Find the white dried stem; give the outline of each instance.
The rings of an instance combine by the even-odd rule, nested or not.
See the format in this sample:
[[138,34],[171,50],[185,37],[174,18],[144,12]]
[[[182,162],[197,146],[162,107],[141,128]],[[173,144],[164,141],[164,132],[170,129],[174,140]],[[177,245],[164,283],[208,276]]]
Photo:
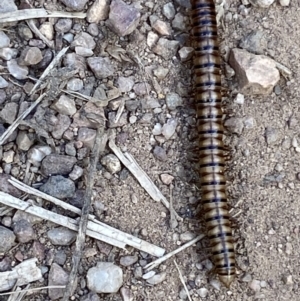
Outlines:
[[[123,249],[128,245],[154,256],[159,257],[163,255],[165,251],[165,249],[154,245],[127,233],[121,231],[105,224],[99,221],[93,216],[89,215],[90,221],[89,219],[88,226],[87,235],[94,238]],[[44,209],[40,207],[33,206],[6,193],[0,192],[0,203],[18,209],[25,211],[36,216],[38,216],[44,219],[68,228],[77,232],[78,226],[78,221]],[[60,206],[67,210],[69,210],[78,214],[81,214],[81,210],[64,202],[49,196],[46,199],[44,194],[40,192],[37,194],[36,190],[24,184],[20,185],[17,180],[10,181],[10,183],[19,189],[30,194],[37,195]]]
[[86,17],[86,13],[78,12],[73,12],[53,11],[49,11],[42,8],[38,9],[30,9],[18,10],[13,12],[3,13],[0,14],[0,24],[3,23],[12,22],[31,19],[44,18],[76,18],[83,19]]
[[21,263],[13,268],[12,271],[1,272],[0,275],[0,291],[5,291],[9,290],[15,285],[20,286],[42,279],[41,269],[36,266],[37,258],[32,258],[27,260],[26,260]]
[[187,288],[183,277],[178,265],[177,264],[176,260],[174,260],[174,263],[178,271],[179,275],[179,277],[182,283],[187,294],[187,296],[189,300],[189,301],[193,301],[192,300],[190,296],[189,292]]
[[50,48],[54,48],[54,42],[47,39],[39,30],[35,25],[34,20],[30,19],[31,20],[27,20],[26,22],[30,29],[34,32],[37,37],[41,40]]
[[51,70],[55,67],[63,56],[67,51],[69,48],[70,47],[66,47],[62,49],[56,56],[48,66],[43,73],[30,92],[29,95],[32,95],[40,85],[45,77],[49,74]]
[[44,93],[34,102],[32,103],[30,107],[21,114],[9,127],[2,135],[0,138],[0,145],[2,145],[6,140],[14,131],[18,126],[23,119],[26,118],[29,113],[41,102],[46,95],[46,93]]
[[[116,146],[114,141],[111,138],[109,142],[109,147],[111,148],[114,153],[119,159],[133,175],[150,196],[152,199],[158,202],[162,202],[165,206],[166,208],[170,209],[170,204],[157,187],[149,177],[142,169],[135,160],[132,155],[126,152],[123,154],[121,150]],[[182,220],[183,219],[179,217],[175,211],[174,212],[175,215],[178,220]]]
[[177,249],[163,256],[152,262],[148,264],[144,267],[145,271],[148,272],[156,267],[160,264],[176,254],[191,246],[203,238],[206,235],[201,234],[192,240],[183,245]]

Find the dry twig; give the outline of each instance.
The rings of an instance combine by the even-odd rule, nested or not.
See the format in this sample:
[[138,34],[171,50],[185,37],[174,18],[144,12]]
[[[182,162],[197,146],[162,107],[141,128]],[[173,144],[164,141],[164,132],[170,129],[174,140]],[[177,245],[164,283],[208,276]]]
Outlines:
[[46,95],[46,93],[44,93],[34,102],[32,103],[30,107],[21,114],[9,127],[2,135],[0,138],[0,145],[2,145],[6,140],[13,132],[18,126],[23,119],[26,118],[29,113],[41,102]]
[[76,283],[76,278],[79,265],[81,259],[84,246],[86,234],[88,223],[89,213],[90,209],[95,176],[97,163],[99,159],[100,152],[103,152],[108,139],[107,135],[105,135],[103,127],[99,127],[97,130],[97,134],[92,153],[86,181],[86,188],[84,198],[84,202],[81,215],[75,249],[72,260],[73,264],[68,283],[63,296],[62,301],[67,301],[72,294],[74,287]]
[[74,12],[52,11],[48,11],[42,8],[38,9],[30,9],[18,10],[13,12],[3,13],[0,14],[0,24],[3,23],[12,22],[31,19],[44,18],[78,18],[83,19],[86,17],[86,13],[78,12]]
[[36,26],[34,22],[34,20],[30,19],[31,20],[27,20],[26,22],[30,29],[34,32],[37,37],[41,40],[50,48],[54,48],[54,42],[47,39],[40,31]]
[[183,245],[177,249],[163,256],[152,262],[148,264],[144,267],[145,271],[147,272],[153,269],[163,262],[170,258],[171,257],[189,247],[197,242],[203,238],[205,236],[202,234],[197,237]]
[[179,275],[179,277],[183,285],[188,297],[189,301],[193,301],[192,300],[190,296],[189,292],[187,288],[183,277],[178,265],[177,264],[176,260],[174,260],[174,263],[178,271]]
[[[112,150],[114,153],[119,159],[133,175],[150,196],[152,199],[158,202],[162,202],[165,206],[167,208],[170,210],[170,204],[157,187],[149,177],[142,169],[138,164],[133,157],[133,156],[126,152],[123,154],[121,150],[116,146],[112,138],[109,141],[109,146]],[[174,215],[176,216],[177,220],[182,220],[182,218],[178,216],[176,212],[174,210]]]
[[48,66],[43,73],[30,92],[29,95],[33,95],[33,94],[40,85],[45,77],[49,74],[51,70],[55,67],[63,56],[67,51],[69,48],[70,47],[66,47],[62,49],[56,56]]

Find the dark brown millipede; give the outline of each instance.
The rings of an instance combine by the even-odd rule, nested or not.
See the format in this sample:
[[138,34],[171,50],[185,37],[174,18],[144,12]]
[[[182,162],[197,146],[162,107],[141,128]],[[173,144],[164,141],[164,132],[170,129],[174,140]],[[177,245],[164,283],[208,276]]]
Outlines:
[[225,167],[223,136],[224,131],[223,126],[223,113],[221,105],[222,98],[221,91],[221,61],[219,50],[215,6],[213,0],[192,0],[192,15],[193,37],[195,44],[194,66],[195,86],[195,99],[197,114],[197,128],[199,139],[199,171],[202,194],[203,209],[204,211],[208,237],[210,241],[212,256],[220,281],[225,285],[229,287],[235,277],[236,272],[235,267],[235,258],[231,224],[229,217],[226,189],[226,180],[224,174],[224,165]]

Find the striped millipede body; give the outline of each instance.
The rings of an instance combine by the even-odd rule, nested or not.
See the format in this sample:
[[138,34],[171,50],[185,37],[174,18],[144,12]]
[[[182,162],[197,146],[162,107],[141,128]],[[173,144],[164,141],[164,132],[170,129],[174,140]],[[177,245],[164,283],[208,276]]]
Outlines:
[[213,0],[192,0],[192,15],[193,37],[195,44],[194,66],[195,86],[195,99],[197,114],[197,129],[199,137],[199,171],[201,186],[203,207],[207,229],[207,234],[210,241],[212,256],[220,281],[228,287],[235,278],[235,267],[234,248],[231,224],[229,217],[226,190],[226,180],[224,174],[224,167],[225,163],[224,156],[223,133],[223,114],[221,106],[221,60],[219,52],[215,6]]

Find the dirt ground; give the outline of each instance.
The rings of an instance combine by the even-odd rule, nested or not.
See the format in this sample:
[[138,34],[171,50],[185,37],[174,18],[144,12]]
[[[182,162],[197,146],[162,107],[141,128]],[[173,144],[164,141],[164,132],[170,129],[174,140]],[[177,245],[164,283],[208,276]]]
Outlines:
[[[298,102],[300,95],[298,83],[300,79],[300,18],[299,1],[292,1],[288,7],[283,7],[276,3],[264,10],[246,4],[247,14],[243,14],[244,9],[238,1],[226,0],[224,6],[224,19],[220,31],[221,45],[226,51],[238,47],[240,40],[254,30],[261,30],[267,42],[263,53],[292,70],[292,77],[287,79],[282,76],[278,84],[280,92],[266,96],[246,95],[244,105],[233,103],[237,92],[235,80],[224,78],[224,85],[228,87],[228,92],[223,99],[226,104],[227,117],[254,117],[255,127],[248,129],[244,128],[241,135],[226,133],[225,142],[232,151],[227,164],[229,200],[234,220],[234,235],[236,242],[237,278],[228,290],[222,286],[219,291],[209,283],[215,276],[205,268],[205,260],[210,259],[207,239],[203,240],[160,265],[155,271],[167,273],[166,280],[152,287],[134,275],[135,266],[123,267],[125,287],[129,288],[136,301],[182,300],[179,294],[183,287],[172,259],[175,259],[187,284],[192,300],[223,300],[240,301],[261,300],[296,301],[300,299],[299,281],[300,277],[299,241],[300,217],[299,207],[300,172],[299,153],[295,148],[295,138],[300,141],[299,129],[300,112]],[[164,95],[170,92],[177,92],[183,97],[184,105],[171,112],[163,105],[161,113],[154,114],[149,123],[128,123],[116,130],[120,148],[130,153],[169,200],[171,188],[161,181],[160,174],[168,174],[174,177],[172,195],[175,210],[185,219],[174,230],[169,227],[169,211],[161,204],[155,203],[145,192],[130,173],[122,177],[118,174],[109,179],[103,176],[102,170],[98,170],[95,188],[95,202],[101,202],[107,209],[98,216],[102,221],[125,232],[133,234],[164,248],[169,252],[180,246],[180,234],[190,231],[198,234],[205,233],[205,226],[201,219],[200,192],[198,186],[199,181],[192,159],[193,145],[192,138],[195,134],[195,112],[193,108],[191,73],[191,61],[181,62],[176,56],[168,62],[146,49],[146,34],[141,31],[121,39],[112,33],[107,36],[128,51],[137,54],[145,66],[162,66],[169,69],[168,75],[159,83]],[[164,124],[171,115],[179,121],[176,132],[170,140],[153,142],[152,131],[156,123]],[[88,268],[96,265],[97,261],[107,261],[108,257],[100,253],[82,260],[78,287],[73,298],[77,300],[89,291],[82,283]],[[155,3],[153,7],[141,0],[143,24],[151,14],[155,14],[162,18],[161,11],[165,1]],[[140,252],[129,247],[127,251],[113,249],[109,259],[118,264],[121,256],[138,254],[139,259],[153,260],[151,256],[143,258]],[[130,66],[136,82],[145,81],[152,85],[151,79],[138,66]],[[167,151],[167,160],[162,162],[153,157],[153,145],[161,145]],[[26,296],[23,300],[50,300],[46,291]],[[276,141],[268,146],[266,139],[266,128],[272,128],[276,133]],[[69,270],[73,248],[62,247],[69,258],[64,269]],[[118,294],[101,295],[101,300],[123,300]],[[146,113],[152,113],[153,109],[143,110],[139,108],[135,113],[138,119]],[[176,10],[189,17],[189,10],[175,3]],[[199,296],[199,288],[206,288],[208,292],[206,299]],[[93,239],[87,238],[87,247],[97,247]],[[40,234],[53,226],[45,222]],[[249,284],[258,284],[256,291]],[[123,69],[119,63],[119,70],[121,75]],[[40,284],[47,285],[47,279]],[[187,24],[187,34],[191,27]],[[107,147],[106,154],[111,153]]]

